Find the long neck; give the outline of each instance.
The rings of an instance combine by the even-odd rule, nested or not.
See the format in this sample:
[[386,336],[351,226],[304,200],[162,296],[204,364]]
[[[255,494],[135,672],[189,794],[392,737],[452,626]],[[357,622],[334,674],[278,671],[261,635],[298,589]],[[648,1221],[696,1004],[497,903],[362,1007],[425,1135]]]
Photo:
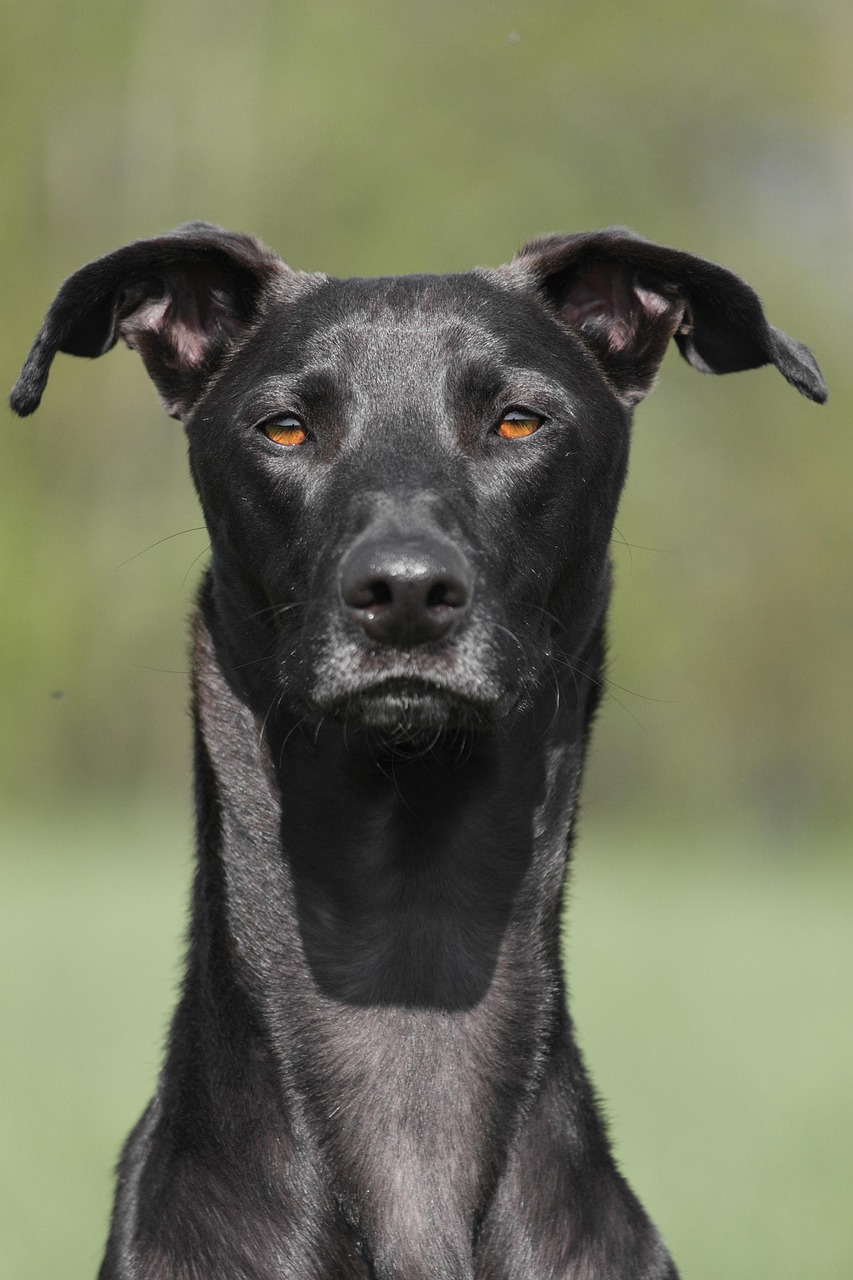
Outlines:
[[[505,731],[396,757],[362,732],[324,723],[312,728],[257,704],[226,675],[211,634],[209,608],[197,627],[196,700],[203,784],[201,856],[213,862],[221,892],[197,894],[194,952],[197,965],[210,953],[213,908],[227,937],[215,964],[228,963],[255,1012],[284,1090],[306,1106],[306,1123],[331,1159],[360,1236],[369,1241],[377,1274],[422,1276],[423,1258],[445,1257],[428,1274],[463,1278],[470,1276],[473,1225],[493,1185],[518,1116],[537,1087],[564,1005],[558,954],[558,915],[576,789],[582,762],[584,707],[552,695]],[[391,1166],[386,1158],[389,1142],[397,1153]],[[330,1110],[328,1097],[346,1100]]]
[[[490,988],[498,959],[519,920],[529,941],[533,921],[553,943],[552,919],[558,909],[583,750],[584,707],[546,686],[539,703],[508,727],[489,734],[449,735],[437,742],[393,748],[366,731],[325,721],[317,726],[268,707],[267,693],[238,688],[226,673],[206,618],[201,617],[196,646],[196,696],[200,733],[216,780],[217,802],[223,816],[223,863],[247,870],[266,851],[266,877],[274,877],[276,909],[286,906],[299,932],[296,953],[320,994],[359,1007],[390,1005],[451,1011],[474,1008]],[[273,909],[269,898],[243,873],[252,911]],[[238,910],[242,886],[229,882],[232,911]],[[257,967],[269,974],[269,955],[256,955]]]

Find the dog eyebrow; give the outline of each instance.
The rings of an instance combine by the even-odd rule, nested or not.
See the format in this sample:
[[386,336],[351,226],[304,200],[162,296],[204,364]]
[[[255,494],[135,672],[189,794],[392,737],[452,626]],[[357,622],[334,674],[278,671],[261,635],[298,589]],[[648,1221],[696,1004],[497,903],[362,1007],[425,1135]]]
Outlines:
[[523,366],[514,366],[507,370],[506,381],[507,390],[522,399],[526,397],[534,397],[540,401],[555,407],[559,405],[561,412],[574,417],[575,403],[573,395],[567,386],[538,370]]
[[253,387],[240,403],[240,414],[247,417],[258,418],[287,406],[302,405],[309,408],[331,400],[341,400],[347,396],[346,380],[325,365],[317,365],[303,370],[294,375],[282,374],[269,378],[258,386]]
[[469,407],[473,404],[480,409],[497,407],[499,401],[503,402],[502,407],[515,400],[521,401],[533,400],[543,407],[566,416],[575,416],[573,399],[565,386],[539,371],[523,366],[507,366],[479,358],[473,358],[447,369],[445,384],[447,400],[465,402]]

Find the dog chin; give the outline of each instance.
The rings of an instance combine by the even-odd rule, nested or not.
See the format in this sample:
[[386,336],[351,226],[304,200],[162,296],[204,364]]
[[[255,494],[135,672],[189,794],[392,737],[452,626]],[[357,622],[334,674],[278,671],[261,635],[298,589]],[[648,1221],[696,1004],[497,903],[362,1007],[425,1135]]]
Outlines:
[[396,740],[419,739],[426,735],[452,731],[486,728],[505,714],[508,707],[502,702],[473,698],[456,691],[421,681],[402,679],[392,679],[350,691],[324,708],[342,723],[371,729]]

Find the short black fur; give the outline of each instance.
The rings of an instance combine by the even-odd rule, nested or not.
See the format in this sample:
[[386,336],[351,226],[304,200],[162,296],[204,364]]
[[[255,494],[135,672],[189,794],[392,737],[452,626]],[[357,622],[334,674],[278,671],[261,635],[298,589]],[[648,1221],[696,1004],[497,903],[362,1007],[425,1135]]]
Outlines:
[[804,395],[821,402],[827,393],[810,352],[768,325],[754,292],[725,269],[618,230],[536,240],[507,267],[455,276],[345,281],[294,272],[254,239],[196,223],[154,240],[134,243],[81,269],[59,290],[11,398],[20,415],[37,408],[56,352],[98,356],[121,338],[140,352],[169,412],[182,419],[214,554],[200,594],[193,644],[197,858],[187,972],[155,1098],[126,1144],[101,1280],[670,1280],[677,1273],[650,1221],[616,1168],[572,1032],[559,953],[559,912],[586,745],[602,682],[611,529],[626,470],[631,406],[649,391],[670,339],[699,370],[722,373],[772,362]]

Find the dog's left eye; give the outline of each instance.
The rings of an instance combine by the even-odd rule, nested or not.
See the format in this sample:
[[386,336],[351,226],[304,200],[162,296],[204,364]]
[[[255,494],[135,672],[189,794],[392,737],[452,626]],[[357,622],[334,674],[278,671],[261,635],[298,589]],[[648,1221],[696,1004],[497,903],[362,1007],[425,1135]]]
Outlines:
[[529,411],[521,410],[511,410],[504,414],[496,429],[498,435],[505,439],[520,439],[534,434],[542,425],[544,420],[539,416]]
[[307,440],[308,434],[304,424],[295,415],[285,414],[269,419],[259,425],[269,440],[279,445],[290,447],[301,445]]

